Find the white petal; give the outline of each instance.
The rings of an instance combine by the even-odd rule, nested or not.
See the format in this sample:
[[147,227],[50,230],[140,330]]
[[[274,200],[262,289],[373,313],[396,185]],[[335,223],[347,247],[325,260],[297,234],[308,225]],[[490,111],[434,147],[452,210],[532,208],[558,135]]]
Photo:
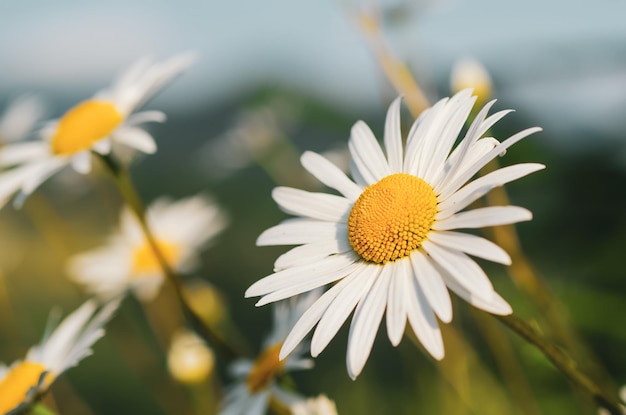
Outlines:
[[399,97],[393,101],[388,110],[385,123],[384,142],[389,167],[391,172],[402,172],[402,142],[400,116],[400,105],[403,98]]
[[441,122],[442,111],[449,98],[443,98],[430,108],[422,113],[422,115],[417,119],[409,132],[404,157],[404,172],[410,174],[417,175],[421,168],[420,163],[425,148],[428,144],[427,140],[429,136],[429,131],[435,122]]
[[386,322],[388,337],[393,346],[397,346],[400,342],[403,336],[406,324],[407,316],[406,294],[407,290],[412,289],[411,277],[411,267],[409,258],[404,258],[392,264],[385,264],[383,272],[392,272],[388,294],[386,316]]
[[100,140],[97,142],[92,146],[92,150],[99,154],[106,155],[110,153],[111,151],[111,141],[108,137],[104,139]]
[[306,264],[314,262],[334,254],[349,252],[352,248],[347,238],[336,239],[303,245],[294,248],[283,254],[277,258],[274,264],[275,271]]
[[339,224],[308,219],[293,218],[285,220],[280,224],[266,230],[258,237],[256,242],[257,246],[280,245],[295,245],[319,242],[338,239],[347,238],[347,227],[343,224]]
[[369,185],[368,181],[364,178],[359,170],[359,169],[352,158],[350,156],[349,164],[349,168],[350,174],[355,183],[362,189],[363,189]]
[[157,146],[152,136],[144,130],[138,127],[122,126],[117,129],[113,136],[114,140],[136,149],[147,154],[154,154],[157,150]]
[[390,279],[384,275],[379,275],[368,294],[358,305],[350,327],[347,356],[347,367],[349,376],[354,379],[360,374],[370,354],[379,327],[385,310],[389,286]]
[[461,210],[473,202],[487,193],[492,189],[518,179],[536,171],[543,169],[545,165],[534,163],[523,163],[502,168],[492,172],[473,181],[463,187],[447,199],[440,202],[438,206],[439,211],[436,218],[437,220],[441,220]]
[[501,247],[486,239],[475,235],[457,232],[441,231],[434,231],[428,234],[428,238],[434,242],[446,248],[450,248],[477,257],[498,263],[507,265],[511,265],[511,257]]
[[255,305],[259,307],[269,303],[291,297],[314,289],[336,281],[350,275],[350,274],[363,265],[355,262],[342,269],[328,272],[320,275],[310,275],[310,277],[300,282],[275,291],[262,297]]
[[352,253],[334,255],[314,263],[286,269],[275,273],[261,279],[248,288],[244,297],[260,296],[275,291],[290,287],[314,278],[339,273],[350,265],[354,263],[356,259],[356,255]]
[[301,162],[304,168],[319,180],[323,184],[338,191],[354,203],[362,193],[362,189],[348,178],[339,168],[322,156],[314,152],[306,151],[301,157]]
[[498,293],[494,292],[489,300],[477,295],[463,286],[454,278],[443,271],[442,276],[447,286],[454,292],[466,301],[475,307],[497,315],[508,315],[512,313],[512,308]]
[[453,96],[447,103],[444,114],[444,122],[431,132],[429,139],[431,143],[427,149],[424,149],[425,154],[421,157],[421,164],[425,167],[420,172],[422,178],[429,183],[434,183],[443,173],[443,167],[452,147],[457,139],[462,127],[463,127],[476,100],[476,97],[471,95],[472,91],[468,89],[460,92]]
[[441,360],[444,356],[444,348],[440,330],[436,319],[416,280],[413,280],[413,289],[406,290],[407,300],[407,311],[408,319],[414,332],[424,347],[431,355],[434,359]]
[[71,162],[72,168],[76,171],[81,174],[88,174],[91,170],[91,153],[88,151],[82,151],[77,153],[70,158]]
[[272,190],[272,197],[286,213],[307,217],[324,221],[338,222],[347,223],[347,218],[353,203],[344,197],[329,194],[319,193],[314,193],[287,187],[278,187]]
[[365,264],[349,276],[342,280],[343,287],[334,300],[326,310],[318,324],[312,339],[311,346],[311,355],[316,358],[325,348],[332,339],[361,299],[367,294],[380,272],[380,266]]
[[45,157],[50,154],[49,148],[49,144],[41,141],[35,142],[24,142],[16,143],[0,147],[0,167],[4,167],[11,166],[27,162],[36,159]]
[[303,314],[291,330],[284,342],[280,352],[279,357],[282,361],[286,357],[299,345],[302,340],[318,322],[330,304],[349,282],[349,277],[343,279],[334,285],[309,307]]
[[427,240],[422,243],[422,247],[439,266],[446,271],[462,285],[475,294],[487,300],[490,300],[494,292],[491,282],[488,277],[476,262],[461,252],[452,250],[442,247],[431,241]]
[[[21,208],[21,207],[27,198],[33,192],[45,181],[59,170],[67,165],[67,159],[58,157],[56,157],[49,159],[36,162],[31,165],[27,165],[26,169],[31,170],[28,176],[23,182],[20,190],[13,203],[15,208]],[[2,201],[2,191],[0,188],[0,201]]]
[[166,114],[160,111],[143,111],[131,115],[126,119],[126,125],[133,126],[147,122],[157,122],[162,123],[166,121]]
[[40,163],[36,164],[29,164],[15,168],[11,170],[0,173],[0,207],[4,206],[11,196],[18,192],[25,182],[33,176],[38,176],[41,169]]
[[532,219],[532,213],[528,210],[524,208],[516,206],[491,206],[489,207],[481,208],[459,213],[443,220],[434,222],[432,229],[441,231],[465,228],[478,228],[511,224]]
[[452,304],[448,290],[439,272],[433,265],[428,257],[419,250],[412,252],[410,257],[414,276],[432,309],[443,322],[448,323],[452,320]]
[[442,200],[444,200],[458,189],[479,171],[482,167],[516,143],[534,133],[541,131],[541,128],[533,127],[522,131],[508,138],[484,155],[470,166],[465,168],[462,172],[459,171],[449,183],[446,179],[445,187],[440,190]]
[[353,160],[364,179],[370,184],[375,183],[384,177],[390,175],[391,173],[383,152],[380,146],[370,128],[363,121],[358,121],[353,127],[351,131],[351,137],[348,143],[349,149]]

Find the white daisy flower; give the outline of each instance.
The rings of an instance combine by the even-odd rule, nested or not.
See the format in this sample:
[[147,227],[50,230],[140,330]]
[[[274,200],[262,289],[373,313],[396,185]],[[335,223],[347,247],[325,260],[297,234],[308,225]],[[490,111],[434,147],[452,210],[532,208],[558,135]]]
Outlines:
[[3,153],[3,146],[9,143],[19,141],[25,138],[32,132],[35,125],[43,116],[44,110],[41,100],[34,96],[28,95],[24,95],[16,98],[11,101],[0,118],[0,153]]
[[275,304],[274,313],[273,330],[264,342],[262,350],[255,360],[245,359],[240,359],[234,362],[229,368],[232,375],[238,379],[237,383],[229,388],[219,415],[261,415],[266,413],[271,400],[277,400],[283,405],[288,407],[303,400],[302,396],[282,388],[276,381],[277,377],[286,372],[310,368],[314,365],[311,360],[302,357],[305,347],[295,347],[292,353],[285,359],[279,359],[278,355],[284,341],[292,327],[306,309],[310,307],[319,297],[319,290],[315,290],[305,295],[293,298]]
[[88,173],[91,169],[91,151],[103,154],[109,154],[113,142],[124,144],[145,153],[153,153],[157,150],[154,139],[138,125],[147,122],[164,122],[165,114],[159,111],[134,112],[194,61],[193,55],[185,54],[154,65],[147,59],[138,61],[116,80],[110,88],[100,91],[92,98],[82,102],[68,111],[59,119],[51,122],[41,131],[42,139],[35,141],[10,144],[0,152],[0,168],[14,167],[0,175],[0,206],[5,203],[14,193],[19,192],[16,202],[17,206],[43,182],[65,166],[70,165],[79,173]]
[[4,414],[17,412],[34,401],[41,394],[45,392],[56,379],[60,375],[68,369],[75,366],[83,359],[92,354],[91,348],[96,341],[103,337],[105,333],[103,326],[108,322],[119,305],[119,301],[115,300],[108,303],[99,310],[95,301],[91,300],[85,303],[78,309],[66,317],[62,323],[48,336],[44,338],[40,344],[31,348],[28,352],[24,360],[17,361],[8,367],[0,363],[0,413]]
[[329,284],[333,284],[299,320],[282,346],[280,357],[285,358],[317,324],[311,345],[311,353],[314,358],[324,349],[356,307],[350,329],[347,354],[348,373],[353,379],[361,372],[371,351],[375,336],[385,311],[388,337],[394,346],[400,343],[407,320],[426,350],[436,359],[444,358],[444,349],[436,316],[443,322],[451,322],[452,309],[448,288],[473,305],[489,312],[504,315],[512,312],[510,305],[496,293],[487,275],[469,255],[504,264],[510,264],[510,257],[500,247],[481,237],[454,231],[463,228],[477,228],[515,223],[532,219],[529,210],[515,206],[494,206],[460,212],[493,188],[544,168],[542,164],[519,164],[503,168],[469,182],[483,166],[517,142],[540,129],[533,128],[517,133],[501,143],[482,134],[510,111],[502,111],[487,117],[494,100],[481,109],[462,140],[453,147],[475,101],[469,89],[444,99],[422,114],[410,129],[404,152],[400,128],[400,98],[393,102],[388,111],[384,134],[385,154],[368,126],[360,120],[353,127],[349,144],[353,182],[327,159],[308,151],[301,158],[303,166],[321,182],[340,192],[341,196],[280,187],[273,190],[273,198],[286,213],[299,215],[265,231],[257,240],[257,245],[301,245],[280,256],[275,263],[275,273],[256,282],[246,292],[246,297],[262,296],[257,306],[280,300]]
[[[69,261],[68,272],[71,279],[86,286],[87,291],[105,299],[131,289],[142,301],[150,301],[157,295],[164,278],[161,268],[134,215],[129,209],[125,207],[120,216],[120,229],[111,236],[107,245],[76,256]],[[207,196],[202,194],[177,201],[173,201],[167,198],[160,198],[149,207],[146,213],[148,224],[165,258],[173,268],[181,272],[191,271],[199,265],[199,250],[207,247],[215,236],[223,230],[226,225],[226,217],[222,210]]]
[[302,401],[292,405],[290,409],[293,415],[338,415],[337,409],[335,403],[326,396],[324,395],[320,395],[315,398],[310,398],[305,401]]

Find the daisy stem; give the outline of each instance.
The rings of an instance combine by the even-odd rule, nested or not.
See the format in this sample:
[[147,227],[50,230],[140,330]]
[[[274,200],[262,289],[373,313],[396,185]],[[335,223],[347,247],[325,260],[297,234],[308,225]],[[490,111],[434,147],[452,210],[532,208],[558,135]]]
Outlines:
[[611,415],[622,415],[621,410],[616,398],[603,390],[590,378],[579,369],[577,364],[565,350],[548,341],[534,328],[523,320],[513,315],[503,316],[493,316],[521,337],[539,349],[547,359],[551,361],[556,367],[576,385],[586,392],[598,405],[608,410]]
[[123,198],[138,220],[140,227],[160,266],[167,279],[171,284],[178,299],[183,312],[192,325],[205,340],[219,350],[224,357],[229,360],[240,356],[239,351],[224,340],[207,325],[189,303],[181,279],[165,258],[146,220],[145,208],[133,184],[128,170],[117,162],[111,155],[98,155],[111,173],[114,181]]

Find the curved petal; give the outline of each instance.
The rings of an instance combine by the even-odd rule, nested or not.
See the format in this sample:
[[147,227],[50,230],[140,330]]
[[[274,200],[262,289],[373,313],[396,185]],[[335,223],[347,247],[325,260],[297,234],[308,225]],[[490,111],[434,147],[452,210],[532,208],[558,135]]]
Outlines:
[[154,154],[157,150],[157,146],[152,136],[141,128],[129,126],[122,126],[124,127],[119,127],[113,135],[114,140],[147,154]]
[[373,286],[367,295],[358,305],[350,327],[347,356],[347,367],[349,376],[354,379],[360,374],[370,354],[379,327],[384,313],[387,299],[390,279],[388,274],[384,275],[380,274],[376,280]]
[[358,121],[353,127],[351,131],[351,136],[348,145],[353,160],[364,179],[370,184],[375,183],[384,177],[390,175],[391,173],[383,152],[372,131],[363,121]]
[[14,143],[4,146],[0,146],[0,167],[7,167],[28,162],[36,159],[40,159],[49,156],[50,152],[48,143],[41,141],[25,142]]
[[510,166],[499,169],[485,175],[469,183],[453,194],[445,200],[441,201],[438,206],[439,211],[436,218],[438,220],[444,219],[461,210],[496,187],[501,186],[544,168],[544,165],[536,163],[524,163]]
[[442,247],[431,241],[428,240],[423,242],[422,246],[425,250],[439,267],[444,270],[458,282],[472,293],[489,301],[494,293],[494,289],[488,277],[476,262],[463,253],[458,251],[452,250]]
[[383,269],[383,272],[391,272],[390,283],[388,294],[386,316],[386,322],[388,338],[393,346],[397,346],[401,341],[405,330],[407,318],[407,313],[406,294],[407,290],[412,289],[410,261],[407,257],[397,261],[393,264],[386,264]]
[[501,264],[507,265],[511,265],[511,257],[501,247],[486,239],[475,235],[457,232],[441,231],[434,231],[429,234],[428,238],[434,242],[444,247],[463,252],[467,254]]
[[384,142],[389,168],[391,172],[396,173],[402,172],[403,164],[402,155],[403,157],[402,146],[401,126],[400,117],[400,105],[403,97],[398,97],[393,101],[388,110],[385,123]]
[[344,286],[326,310],[320,320],[312,338],[311,345],[311,355],[316,358],[325,348],[335,335],[354,309],[359,301],[366,296],[380,272],[380,267],[367,264],[360,268],[351,275],[342,280]]
[[444,118],[440,124],[442,124],[435,127],[429,136],[430,145],[424,149],[424,153],[421,158],[421,164],[423,168],[420,172],[422,178],[429,183],[434,183],[443,173],[444,164],[461,130],[464,125],[475,102],[477,97],[472,95],[472,89],[466,89],[454,95],[448,102],[442,114]]
[[439,192],[443,200],[444,200],[457,190],[472,177],[483,167],[489,162],[499,155],[506,151],[511,146],[532,134],[540,131],[543,129],[537,127],[526,129],[508,138],[496,146],[470,165],[468,166],[463,165],[463,171],[460,170],[453,175],[447,175],[453,179],[449,180],[444,180],[444,185],[442,189],[439,189]]
[[524,208],[516,206],[489,206],[491,207],[480,208],[464,212],[461,212],[443,220],[434,222],[432,229],[439,231],[450,230],[464,228],[480,228],[484,227],[511,224],[532,219],[532,213],[528,210]]
[[301,157],[301,162],[304,168],[322,183],[327,186],[338,191],[353,202],[356,201],[362,192],[362,189],[348,178],[339,168],[322,156],[314,152],[306,151]]
[[307,264],[300,266],[286,269],[267,276],[257,281],[248,288],[245,293],[245,297],[260,296],[305,282],[331,275],[341,274],[343,270],[353,264],[358,259],[354,253],[348,254],[337,254],[311,264]]
[[350,280],[348,277],[341,280],[327,291],[308,308],[298,320],[284,341],[279,356],[280,361],[284,359],[299,345],[304,338],[318,322],[330,304],[343,289]]
[[445,272],[442,272],[442,276],[447,286],[454,292],[467,302],[475,307],[497,315],[508,315],[512,313],[512,308],[498,293],[494,292],[490,298],[486,299],[469,290],[458,282],[455,278]]
[[166,114],[160,111],[153,111],[144,111],[132,114],[128,117],[126,121],[126,125],[133,126],[144,123],[149,122],[157,122],[162,123],[166,121]]
[[413,287],[405,292],[407,307],[407,317],[414,332],[424,347],[434,359],[441,360],[444,356],[444,348],[440,330],[436,318],[416,280],[413,280]]
[[347,223],[347,218],[353,203],[344,197],[329,194],[309,192],[297,189],[286,187],[278,187],[272,190],[272,197],[284,212],[291,214],[325,221]]
[[91,170],[91,153],[88,151],[82,151],[77,153],[71,157],[71,164],[73,169],[77,172],[81,174],[88,174]]
[[266,230],[258,237],[256,242],[257,246],[280,245],[295,245],[322,242],[328,240],[347,238],[347,226],[340,224],[309,219],[294,218],[288,219],[277,225]]
[[270,293],[262,297],[255,305],[259,307],[269,303],[273,302],[297,295],[334,282],[352,274],[357,269],[363,265],[357,262],[355,262],[345,267],[320,274],[310,275],[310,277],[299,282],[290,285]]
[[414,275],[426,299],[433,310],[442,321],[448,324],[452,319],[452,304],[448,290],[440,274],[427,256],[419,250],[412,252],[410,257]]
[[353,250],[347,238],[341,238],[302,245],[291,249],[277,258],[274,264],[275,271],[306,264],[314,262],[334,254],[349,252]]

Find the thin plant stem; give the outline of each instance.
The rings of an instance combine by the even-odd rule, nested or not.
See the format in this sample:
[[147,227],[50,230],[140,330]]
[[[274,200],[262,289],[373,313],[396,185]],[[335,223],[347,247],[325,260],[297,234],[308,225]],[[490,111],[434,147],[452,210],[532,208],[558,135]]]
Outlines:
[[173,288],[185,316],[192,325],[205,340],[216,348],[227,360],[231,360],[242,355],[239,351],[224,340],[209,327],[189,304],[186,296],[184,287],[180,278],[165,258],[147,222],[144,205],[136,191],[127,169],[122,166],[110,155],[98,155],[111,173],[114,181],[123,198],[136,217],[143,233],[157,260],[166,278]]
[[505,316],[492,315],[498,320],[521,337],[541,351],[545,357],[553,363],[561,372],[567,376],[569,380],[588,394],[601,407],[605,408],[612,415],[623,415],[616,397],[609,395],[590,378],[579,369],[577,364],[569,355],[565,350],[548,341],[534,328],[523,320],[513,315]]
[[396,90],[404,96],[406,104],[414,115],[419,114],[424,110],[429,107],[429,102],[422,90],[404,63],[395,56],[387,47],[382,36],[379,24],[375,16],[364,12],[360,16],[361,27],[367,37],[381,67],[387,78]]

